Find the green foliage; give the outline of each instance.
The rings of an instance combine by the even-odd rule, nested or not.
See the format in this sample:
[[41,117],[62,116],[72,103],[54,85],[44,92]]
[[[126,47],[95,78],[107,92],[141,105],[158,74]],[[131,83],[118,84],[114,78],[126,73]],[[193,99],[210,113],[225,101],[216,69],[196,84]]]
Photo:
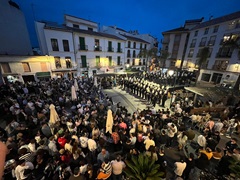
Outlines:
[[233,159],[235,160],[231,161],[231,163],[229,167],[231,171],[231,173],[233,173],[234,174],[236,178],[240,178],[240,161],[236,160],[238,159]]
[[124,170],[124,172],[129,179],[132,180],[160,180],[164,173],[159,171],[160,167],[160,165],[159,164],[155,164],[155,162],[151,160],[151,158],[143,154],[140,154],[138,157],[134,156],[131,157],[131,160],[127,160],[126,163],[126,167]]

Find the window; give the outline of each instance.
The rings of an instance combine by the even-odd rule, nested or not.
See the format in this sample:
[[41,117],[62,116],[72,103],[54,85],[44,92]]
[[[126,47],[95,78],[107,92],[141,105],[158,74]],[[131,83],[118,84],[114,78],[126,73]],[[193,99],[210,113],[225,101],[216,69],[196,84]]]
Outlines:
[[132,60],[132,64],[134,67],[135,63],[135,59]]
[[120,53],[122,52],[121,46],[121,43],[118,43],[117,52],[121,52]]
[[147,49],[147,44],[145,44],[144,47],[144,49]]
[[228,25],[228,29],[231,29],[235,28],[237,22],[238,21],[235,20],[231,21]]
[[209,41],[208,42],[208,46],[213,46],[215,44],[216,36],[211,36]]
[[100,67],[99,68],[101,67],[100,60],[100,56],[96,56],[95,59],[96,57],[96,67]]
[[194,50],[192,49],[191,48],[188,54],[188,57],[193,57]]
[[209,28],[205,28],[204,35],[208,34],[209,30]]
[[240,28],[240,20],[238,20],[236,24],[235,28]]
[[73,24],[73,28],[79,28],[79,25],[75,24]]
[[56,69],[58,69],[62,67],[61,64],[60,57],[54,57]]
[[213,33],[217,33],[219,28],[219,25],[215,25],[217,26],[214,26]]
[[46,62],[42,62],[40,63],[42,72],[44,72],[48,71],[47,65]]
[[65,57],[66,67],[67,68],[72,68],[71,57]]
[[131,43],[132,42],[128,41],[128,48],[131,48]]
[[190,45],[191,48],[195,47],[196,43],[196,39],[192,39],[192,41]]
[[130,64],[130,59],[127,59],[127,64]]
[[133,43],[133,48],[136,48],[136,42]]
[[70,52],[69,51],[69,44],[68,40],[62,40],[63,44],[64,51]]
[[195,37],[198,36],[198,31],[195,31],[194,34]]
[[102,50],[100,46],[100,42],[99,39],[95,39],[95,43],[94,50],[97,51],[101,51]]
[[79,50],[88,50],[88,48],[85,44],[85,38],[83,37],[79,37]]
[[88,27],[88,29],[89,31],[93,31],[93,28]]
[[[85,68],[87,67],[87,60],[85,55],[81,56],[81,64],[82,66],[80,67]],[[99,60],[100,62],[100,57]]]
[[111,66],[113,65],[112,60],[112,56],[109,56],[108,58],[109,62],[108,60],[108,65]]
[[147,60],[143,59],[143,65],[146,65],[146,61]]
[[58,43],[57,39],[51,39],[52,50],[55,51],[59,51]]
[[209,48],[209,53],[208,57],[211,57],[213,49],[214,48]]
[[108,52],[113,52],[112,43],[112,41],[108,41]]
[[1,63],[2,71],[5,73],[11,73],[11,69],[10,68],[9,63]]
[[174,67],[176,63],[177,62],[173,60],[170,62],[170,66],[173,67]]
[[22,63],[24,71],[25,72],[31,72],[30,68],[29,63]]
[[140,49],[142,49],[142,43],[140,43]]
[[121,65],[121,57],[119,56],[117,56],[117,64],[118,66]]
[[198,45],[201,47],[205,46],[206,44],[207,38],[205,37],[204,36],[201,40],[200,44]]
[[133,54],[133,58],[137,57],[136,56],[136,53],[134,49]]
[[130,50],[128,50],[127,53],[127,57],[129,57],[130,59],[131,55]]

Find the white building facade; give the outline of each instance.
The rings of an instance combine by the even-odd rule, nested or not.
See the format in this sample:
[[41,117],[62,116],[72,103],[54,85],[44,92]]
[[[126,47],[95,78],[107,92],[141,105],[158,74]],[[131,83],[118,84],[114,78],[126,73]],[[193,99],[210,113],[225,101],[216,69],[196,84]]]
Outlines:
[[236,12],[228,15],[210,20],[202,23],[197,26],[190,31],[189,39],[184,60],[183,67],[190,68],[197,67],[197,63],[201,50],[205,47],[209,47],[210,53],[207,62],[203,66],[198,81],[202,81],[214,83],[214,84],[229,83],[233,85],[239,84],[240,78],[239,76],[240,70],[239,64],[240,62],[238,55],[239,49],[232,47],[228,47],[223,45],[228,41],[237,42],[239,43],[240,31],[240,12]]

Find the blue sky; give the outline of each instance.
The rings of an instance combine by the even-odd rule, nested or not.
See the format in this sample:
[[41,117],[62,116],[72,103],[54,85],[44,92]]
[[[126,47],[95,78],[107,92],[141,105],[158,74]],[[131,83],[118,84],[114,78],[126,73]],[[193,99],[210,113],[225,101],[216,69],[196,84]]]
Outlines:
[[13,0],[18,4],[25,15],[33,47],[38,47],[33,20],[45,20],[57,22],[61,24],[63,23],[63,15],[67,14],[93,21],[107,26],[114,25],[127,31],[132,30],[137,30],[141,33],[147,33],[157,37],[159,41],[162,37],[161,32],[180,27],[184,24],[185,20],[202,18],[203,16],[207,21],[211,15],[214,18],[235,12],[240,10],[240,0],[170,0],[117,0],[119,1],[113,0]]

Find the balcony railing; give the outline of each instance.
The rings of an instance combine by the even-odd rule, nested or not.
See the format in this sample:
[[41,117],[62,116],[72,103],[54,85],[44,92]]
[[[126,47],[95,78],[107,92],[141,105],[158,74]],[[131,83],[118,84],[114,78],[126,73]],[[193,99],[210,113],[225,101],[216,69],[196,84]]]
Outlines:
[[131,58],[131,54],[127,54],[127,58]]
[[122,53],[122,48],[117,48],[117,52],[119,53]]
[[215,40],[211,41],[208,41],[208,46],[213,46],[215,44]]
[[94,51],[102,51],[102,47],[101,46],[97,46],[95,44],[94,48]]
[[188,57],[193,57],[193,54],[188,54]]
[[231,58],[232,54],[231,52],[221,52],[223,53],[218,53],[216,54],[216,58]]
[[206,40],[205,42],[201,42],[199,43],[199,47],[202,47],[206,45]]
[[196,44],[197,43],[191,43],[190,46],[190,48],[194,48]]
[[79,50],[83,50],[87,51],[88,50],[88,46],[86,45],[79,45]]
[[213,65],[212,70],[216,70],[225,71],[227,69],[227,65]]
[[114,52],[114,48],[112,47],[108,47],[108,52]]

